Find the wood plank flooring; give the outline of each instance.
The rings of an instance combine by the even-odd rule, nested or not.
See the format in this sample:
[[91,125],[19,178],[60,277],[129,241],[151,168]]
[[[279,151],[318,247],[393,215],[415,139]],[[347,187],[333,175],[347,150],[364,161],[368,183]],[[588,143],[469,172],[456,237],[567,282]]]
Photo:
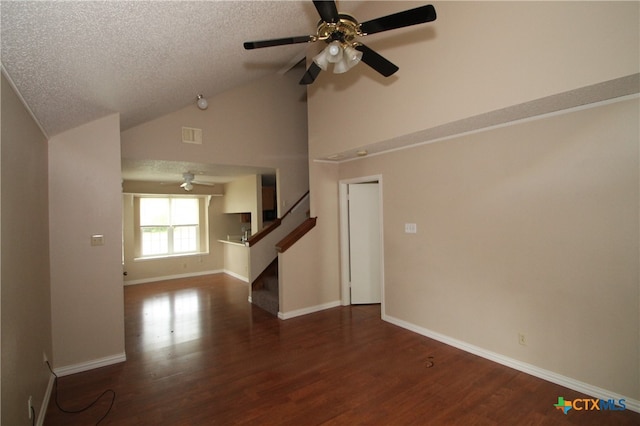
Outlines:
[[[587,396],[464,352],[382,321],[378,305],[340,307],[283,321],[247,303],[248,289],[245,283],[223,274],[137,285],[125,288],[126,362],[58,379],[58,400],[65,409],[76,409],[85,406],[107,389],[115,390],[116,398],[110,413],[99,425],[226,425],[239,424],[274,425],[640,425],[640,414],[629,411],[570,411],[565,415],[553,407],[559,396],[571,400]],[[52,395],[44,425],[91,425],[96,423],[109,408],[110,399],[106,397],[81,414],[64,414],[57,409]]]

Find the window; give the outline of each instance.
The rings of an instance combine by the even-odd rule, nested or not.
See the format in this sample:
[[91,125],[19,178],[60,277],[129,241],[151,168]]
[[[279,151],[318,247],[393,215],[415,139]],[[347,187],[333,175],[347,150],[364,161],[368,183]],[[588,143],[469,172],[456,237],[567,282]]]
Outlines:
[[[164,197],[140,196],[138,200],[139,224],[139,257],[156,257],[198,253],[206,251],[206,235],[202,236],[202,227],[206,229],[206,216],[203,212],[205,203],[203,197]],[[204,222],[201,227],[201,217],[204,218]],[[205,240],[205,244],[201,244],[201,240]]]

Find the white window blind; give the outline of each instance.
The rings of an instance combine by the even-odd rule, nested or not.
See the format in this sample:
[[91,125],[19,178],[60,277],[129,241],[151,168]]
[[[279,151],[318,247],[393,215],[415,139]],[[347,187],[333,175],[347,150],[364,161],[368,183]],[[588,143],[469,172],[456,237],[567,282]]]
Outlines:
[[200,252],[200,206],[201,200],[196,197],[139,197],[140,244],[142,257],[151,257],[195,253]]

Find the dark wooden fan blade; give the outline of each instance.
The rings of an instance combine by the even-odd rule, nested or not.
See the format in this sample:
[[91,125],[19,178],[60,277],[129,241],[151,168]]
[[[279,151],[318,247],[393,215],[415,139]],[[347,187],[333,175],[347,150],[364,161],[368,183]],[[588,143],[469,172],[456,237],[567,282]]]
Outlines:
[[319,0],[314,0],[313,2],[320,16],[323,21],[329,23],[333,23],[338,22],[339,18],[339,14],[334,0],[327,1]]
[[363,53],[362,62],[364,62],[379,73],[385,77],[389,77],[400,69],[398,67],[376,52],[364,45],[359,45],[355,48]]
[[434,21],[436,18],[436,13],[435,8],[431,5],[426,5],[424,6],[389,15],[365,22],[361,24],[361,29],[364,34],[372,34],[393,29]]
[[315,41],[315,37],[308,35],[306,36],[300,36],[283,38],[258,41],[245,42],[243,47],[247,50],[275,46],[294,44],[300,43],[311,42]]
[[322,69],[314,62],[312,62],[300,81],[299,84],[304,85],[308,85],[313,83],[321,71]]

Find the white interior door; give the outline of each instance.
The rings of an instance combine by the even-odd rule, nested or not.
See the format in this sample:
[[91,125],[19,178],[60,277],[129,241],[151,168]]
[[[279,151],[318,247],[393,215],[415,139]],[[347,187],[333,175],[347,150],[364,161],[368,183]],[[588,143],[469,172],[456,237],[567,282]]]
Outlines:
[[381,259],[380,240],[379,187],[378,182],[370,183],[348,184],[349,237],[349,252],[351,304],[360,304],[381,303],[381,290],[380,263]]

